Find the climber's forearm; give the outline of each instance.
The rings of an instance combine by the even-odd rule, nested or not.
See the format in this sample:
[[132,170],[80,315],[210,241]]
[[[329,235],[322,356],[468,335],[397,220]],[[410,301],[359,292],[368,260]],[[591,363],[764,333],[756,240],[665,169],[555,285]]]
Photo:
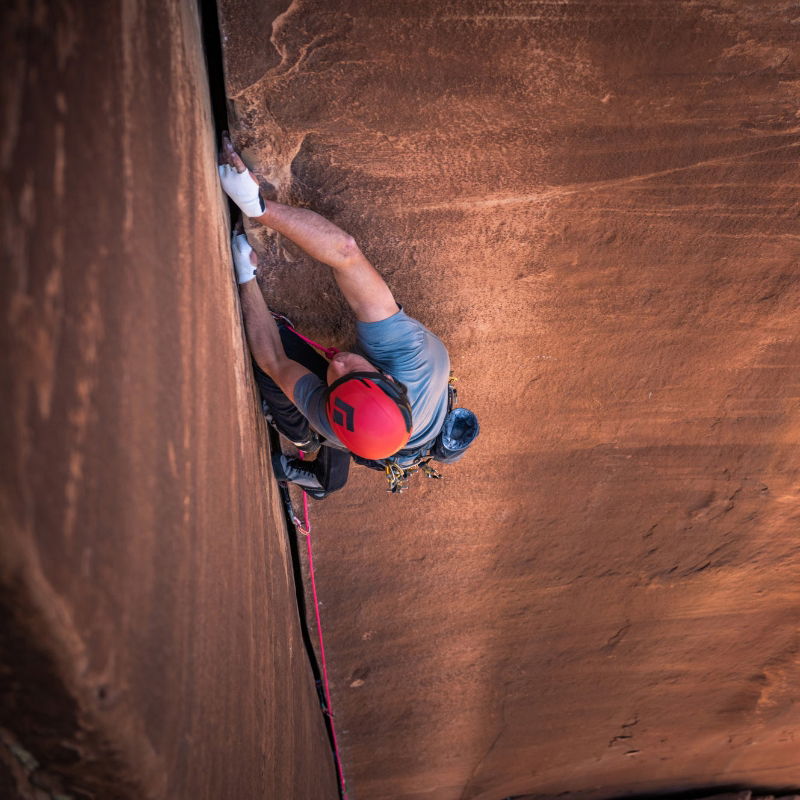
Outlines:
[[269,311],[256,279],[238,285],[247,337],[252,356],[261,369],[275,381],[287,397],[293,399],[294,386],[309,370],[286,356],[276,323]]
[[222,162],[218,168],[222,188],[245,215],[284,235],[314,258],[332,267],[336,273],[345,272],[365,260],[353,238],[333,223],[311,210],[293,207],[270,201],[264,202],[260,199],[258,184],[254,176],[246,168],[240,157],[235,151],[227,134],[222,134]]
[[256,219],[265,225],[285,235],[314,258],[332,267],[335,279],[347,301],[360,321],[371,322],[383,320],[397,312],[398,308],[390,290],[383,279],[362,253],[354,238],[334,224],[313,211],[288,206],[267,201],[265,213]]
[[[218,168],[222,187],[244,214],[287,237],[314,258],[330,266],[334,272],[334,276],[348,303],[362,322],[382,321],[399,310],[391,292],[382,277],[361,252],[353,237],[315,212],[270,201],[264,206],[259,197],[258,184],[235,151],[228,136],[222,135],[222,162]],[[239,281],[248,281],[251,276],[251,265],[245,261]]]
[[352,236],[322,216],[308,209],[292,207],[267,200],[265,213],[255,219],[262,224],[284,235],[315,259],[331,267],[336,271],[346,271],[352,267],[361,253]]

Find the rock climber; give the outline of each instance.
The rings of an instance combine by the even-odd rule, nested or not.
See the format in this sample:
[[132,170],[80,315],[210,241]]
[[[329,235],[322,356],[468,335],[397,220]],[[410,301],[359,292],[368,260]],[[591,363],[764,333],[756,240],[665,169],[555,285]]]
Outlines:
[[332,268],[336,282],[356,316],[356,350],[334,354],[329,363],[297,336],[285,318],[271,313],[255,278],[256,256],[244,233],[234,232],[232,248],[246,332],[264,410],[273,425],[300,449],[314,453],[323,445],[316,460],[304,461],[278,453],[273,459],[277,479],[300,484],[317,499],[342,487],[347,479],[350,455],[359,463],[396,474],[430,458],[439,438],[439,460],[446,461],[465,440],[477,436],[477,422],[472,414],[466,425],[463,417],[448,428],[450,361],[443,341],[399,307],[386,283],[361,251],[352,236],[313,211],[262,199],[257,182],[234,148],[227,134],[223,134],[218,170],[223,190],[247,217],[287,237],[309,255]]

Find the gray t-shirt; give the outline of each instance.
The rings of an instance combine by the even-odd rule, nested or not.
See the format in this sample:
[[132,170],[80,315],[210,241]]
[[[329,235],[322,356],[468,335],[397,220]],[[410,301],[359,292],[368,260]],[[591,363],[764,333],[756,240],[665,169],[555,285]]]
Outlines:
[[[389,318],[376,322],[357,322],[357,344],[355,349],[372,363],[406,386],[412,411],[412,435],[404,449],[412,449],[431,442],[441,429],[447,412],[448,395],[447,390],[450,368],[448,353],[442,341],[419,322],[400,310]],[[300,379],[295,386],[294,401],[314,429],[328,440],[327,444],[346,449],[334,434],[327,417],[325,406],[326,384],[313,373]]]

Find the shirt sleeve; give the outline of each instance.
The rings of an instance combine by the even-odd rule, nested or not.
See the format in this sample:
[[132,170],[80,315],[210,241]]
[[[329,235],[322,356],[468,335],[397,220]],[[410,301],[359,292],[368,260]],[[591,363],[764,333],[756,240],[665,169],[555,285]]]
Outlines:
[[294,402],[296,406],[307,419],[312,428],[331,443],[339,447],[344,447],[333,432],[328,420],[325,405],[326,384],[320,378],[313,374],[306,374],[295,384],[294,393]]
[[427,332],[423,325],[409,316],[402,309],[386,319],[376,322],[357,322],[357,332],[358,346],[367,358],[381,368],[391,373],[393,368],[398,362],[402,363],[420,350]]

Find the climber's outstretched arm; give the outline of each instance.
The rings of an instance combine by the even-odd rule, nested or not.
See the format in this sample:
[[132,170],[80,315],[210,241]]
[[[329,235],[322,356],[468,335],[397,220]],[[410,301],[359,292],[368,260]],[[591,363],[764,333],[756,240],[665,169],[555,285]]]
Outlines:
[[286,356],[277,326],[255,278],[257,260],[245,234],[235,231],[231,242],[233,260],[238,283],[246,334],[252,356],[261,369],[275,381],[287,397],[294,400],[294,386],[303,376],[309,374],[309,370]]
[[248,342],[252,356],[261,369],[275,381],[287,397],[294,400],[294,389],[297,382],[305,375],[309,374],[309,370],[286,356],[281,341],[277,325],[268,309],[262,293],[255,279],[239,285],[240,298]]
[[398,307],[385,281],[361,252],[353,237],[331,222],[311,210],[293,207],[270,201],[262,206],[258,194],[258,186],[227,138],[223,136],[220,173],[223,187],[244,213],[264,225],[284,235],[314,258],[331,267],[338,285],[359,320],[365,322],[373,322],[385,319],[398,311]]
[[314,258],[330,266],[333,270],[335,279],[348,303],[360,321],[373,322],[385,319],[398,311],[398,307],[389,288],[381,276],[362,253],[352,236],[321,216],[312,211],[267,201],[265,213],[255,219],[266,226],[283,234]]

